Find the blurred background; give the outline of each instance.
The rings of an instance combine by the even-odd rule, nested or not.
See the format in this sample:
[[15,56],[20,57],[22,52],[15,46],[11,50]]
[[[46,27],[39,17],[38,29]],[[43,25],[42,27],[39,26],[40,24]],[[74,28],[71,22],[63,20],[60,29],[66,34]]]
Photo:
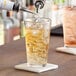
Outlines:
[[[24,25],[24,21],[25,21],[27,17],[31,17],[33,15],[26,12],[17,12],[4,10],[0,10],[0,45],[5,45],[3,44],[10,43],[12,41],[17,40],[24,37],[25,33]],[[43,9],[39,10],[39,14],[43,17],[46,17],[51,19],[52,20],[52,24],[51,27],[53,30],[52,31],[51,33],[57,33],[57,32],[62,35],[62,9],[64,5],[65,7],[68,3],[68,0],[46,0],[45,3],[45,5]],[[12,0],[10,1],[18,2],[23,6],[30,10],[34,12],[36,11],[36,9],[34,5],[34,4],[36,0]],[[59,30],[56,31],[55,27],[56,28],[58,28],[59,26]],[[72,0],[69,0],[69,2],[70,4]],[[55,31],[53,31],[54,30],[55,28]]]

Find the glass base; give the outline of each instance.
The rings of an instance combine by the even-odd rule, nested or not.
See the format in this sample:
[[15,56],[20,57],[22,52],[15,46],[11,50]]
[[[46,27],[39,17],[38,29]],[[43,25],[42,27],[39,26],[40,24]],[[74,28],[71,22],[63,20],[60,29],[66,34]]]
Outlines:
[[69,48],[76,48],[76,45],[64,45],[65,49],[66,47]]
[[37,72],[38,73],[47,71],[57,69],[58,67],[58,65],[47,63],[48,64],[44,67],[29,67],[28,68],[27,63],[23,63],[21,64],[15,65],[15,69],[24,70],[33,72]]
[[27,66],[30,67],[44,67],[48,64],[41,64],[37,65],[35,64],[31,64],[27,63]]
[[57,51],[66,53],[76,55],[76,48],[64,47],[59,47],[55,49],[57,50]]

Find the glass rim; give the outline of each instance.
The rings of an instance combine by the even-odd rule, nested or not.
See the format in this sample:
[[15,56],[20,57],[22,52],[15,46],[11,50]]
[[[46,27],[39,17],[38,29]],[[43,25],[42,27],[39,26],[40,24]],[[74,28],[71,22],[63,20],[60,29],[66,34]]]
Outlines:
[[[33,17],[29,17],[25,19],[24,22],[32,22],[36,19],[39,19],[34,17]],[[48,20],[45,22],[51,22],[53,21],[49,18],[43,17],[39,17],[40,20]],[[37,21],[36,23],[38,23]]]

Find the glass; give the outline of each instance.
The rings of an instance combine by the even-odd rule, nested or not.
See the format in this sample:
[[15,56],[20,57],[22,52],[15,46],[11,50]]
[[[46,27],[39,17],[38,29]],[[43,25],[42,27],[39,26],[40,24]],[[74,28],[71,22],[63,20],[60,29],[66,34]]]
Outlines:
[[5,45],[7,43],[11,43],[9,42],[20,39],[20,27],[17,20],[12,18],[7,17],[7,18],[4,19],[4,24],[5,28],[4,26],[5,36]]
[[26,32],[25,37],[26,44],[27,58],[27,64],[30,66],[37,66],[35,67],[40,66],[45,66],[47,64],[48,52],[49,45],[50,35],[50,20],[46,18],[28,18],[27,20],[26,18],[25,25],[25,34]]
[[3,46],[5,42],[4,41],[4,25],[2,15],[0,12],[0,47],[2,44]]
[[52,11],[52,16],[51,14],[52,18],[52,27],[56,27],[61,25],[62,23],[62,11],[63,13],[62,9],[64,5],[65,7],[66,3],[67,0],[52,0],[52,7],[51,5]]
[[63,24],[64,38],[64,46],[69,47],[76,47],[76,7],[65,7],[65,9],[63,11]]

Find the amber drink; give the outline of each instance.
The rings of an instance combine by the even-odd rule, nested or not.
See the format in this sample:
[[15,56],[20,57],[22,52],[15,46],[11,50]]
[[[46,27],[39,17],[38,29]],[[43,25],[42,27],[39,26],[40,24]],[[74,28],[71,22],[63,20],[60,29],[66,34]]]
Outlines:
[[64,38],[64,45],[68,47],[76,47],[76,7],[66,7],[63,11],[63,24]]
[[26,46],[27,60],[27,64],[31,66],[45,66],[47,64],[48,52],[49,45],[50,35],[50,20],[48,19],[43,18],[35,19],[31,19],[33,18],[29,19],[26,19],[25,24],[25,32],[26,32],[25,36]]

